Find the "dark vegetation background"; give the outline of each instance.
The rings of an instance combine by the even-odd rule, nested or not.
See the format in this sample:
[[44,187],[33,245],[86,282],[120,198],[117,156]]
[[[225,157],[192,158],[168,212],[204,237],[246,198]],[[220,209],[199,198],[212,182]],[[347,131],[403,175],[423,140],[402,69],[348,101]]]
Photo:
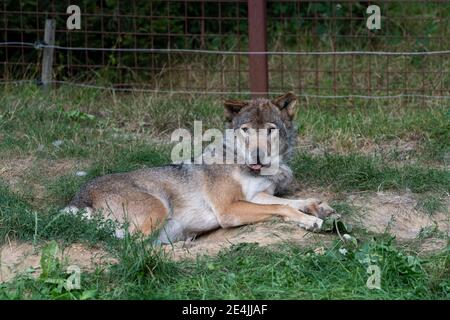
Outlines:
[[[248,51],[248,26],[246,1],[130,1],[108,0],[99,1],[3,0],[0,9],[0,37],[6,41],[36,42],[43,39],[43,31],[46,18],[55,18],[57,22],[57,45],[73,47],[128,48],[162,48]],[[412,51],[448,50],[448,37],[450,6],[446,1],[420,1],[267,1],[268,51],[347,51],[351,50]],[[57,50],[54,71],[56,80],[92,81],[123,86],[141,84],[152,88],[167,89],[192,89],[242,91],[248,88],[248,56],[203,55],[194,53],[157,53],[74,51]],[[375,94],[375,91],[408,93],[415,92],[445,95],[449,79],[443,64],[445,56],[429,57],[416,56],[403,58],[346,56],[340,57],[284,56],[274,55],[269,57],[271,91],[289,90],[294,87],[301,91],[310,89],[315,93],[335,93]],[[39,78],[40,50],[18,46],[0,49],[0,73],[3,79]],[[380,5],[382,15],[382,29],[370,31],[366,27],[366,7],[371,4]],[[79,5],[82,13],[82,30],[66,31],[67,8],[69,4]],[[209,79],[217,77],[210,86],[204,78],[207,73]],[[440,80],[440,85],[432,85],[432,79]],[[437,73],[428,79],[425,73]],[[378,79],[374,74],[383,74],[383,79]],[[398,74],[404,74],[399,80]]]

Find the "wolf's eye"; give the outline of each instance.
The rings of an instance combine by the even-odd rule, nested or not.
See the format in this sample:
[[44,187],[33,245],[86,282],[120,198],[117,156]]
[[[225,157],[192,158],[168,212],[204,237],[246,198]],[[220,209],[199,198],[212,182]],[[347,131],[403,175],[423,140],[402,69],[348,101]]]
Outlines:
[[245,133],[249,132],[248,131],[248,128],[247,127],[244,127],[240,129]]
[[268,131],[268,135],[270,135],[275,132],[276,128],[271,127],[273,128],[268,128],[267,133]]

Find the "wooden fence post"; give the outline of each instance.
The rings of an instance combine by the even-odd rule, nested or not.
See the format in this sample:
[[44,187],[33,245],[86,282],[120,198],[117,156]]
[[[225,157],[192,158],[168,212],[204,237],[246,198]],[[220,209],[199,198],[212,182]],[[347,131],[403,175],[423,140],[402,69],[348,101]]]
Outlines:
[[[248,0],[248,23],[249,45],[249,52],[263,52],[267,51],[267,37],[266,0]],[[268,92],[268,60],[266,54],[249,54],[249,73],[250,89],[253,97],[262,97],[267,96],[266,92]]]
[[[47,89],[51,86],[52,80],[52,72],[53,62],[54,48],[44,48],[43,51],[42,61],[41,78],[41,82],[44,88]],[[45,23],[44,40],[44,45],[55,45],[55,37],[56,21],[53,19],[47,19]]]

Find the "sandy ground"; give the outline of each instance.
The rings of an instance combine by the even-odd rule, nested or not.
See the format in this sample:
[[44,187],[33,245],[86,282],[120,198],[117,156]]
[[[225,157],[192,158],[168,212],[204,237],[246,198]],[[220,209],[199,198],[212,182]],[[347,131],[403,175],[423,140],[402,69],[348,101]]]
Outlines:
[[[395,236],[398,241],[408,242],[419,239],[423,230],[433,230],[438,231],[441,237],[435,237],[436,231],[431,236],[420,241],[419,252],[423,253],[445,249],[447,245],[446,237],[450,235],[449,213],[436,213],[429,215],[417,209],[417,201],[411,193],[389,193],[379,192],[375,193],[348,194],[346,199],[354,204],[358,209],[356,213],[343,217],[344,221],[371,232],[378,233],[387,232]],[[319,248],[328,244],[335,239],[336,235],[325,233],[314,233],[308,232],[290,223],[276,219],[272,221],[230,229],[219,229],[190,242],[182,242],[176,243],[172,246],[165,246],[165,250],[175,259],[193,258],[199,255],[215,255],[221,250],[240,243],[258,243],[263,246],[271,245],[286,241],[313,248]],[[40,248],[28,243],[11,242],[0,247],[0,282],[8,281],[19,273],[27,272],[35,276],[39,275]],[[62,260],[68,265],[76,265],[85,271],[92,271],[98,266],[106,266],[117,262],[105,251],[99,247],[89,247],[79,244],[72,244],[59,253]],[[303,192],[296,195],[301,198],[314,197],[330,201],[332,194]]]
[[[447,238],[450,233],[450,198],[447,202],[447,212],[438,212],[431,215],[417,209],[417,200],[412,193],[380,192],[376,193],[353,193],[345,195],[344,201],[352,203],[357,209],[355,213],[343,217],[344,221],[350,223],[354,226],[375,233],[389,233],[395,236],[398,241],[408,243],[419,242],[418,253],[425,253],[447,248]],[[258,243],[263,246],[271,245],[283,242],[289,242],[312,248],[325,247],[338,236],[333,234],[308,232],[295,225],[278,219],[272,221],[230,229],[220,229],[202,236],[192,242],[180,242],[164,248],[173,259],[193,258],[199,255],[215,255],[221,250],[240,243]],[[19,191],[26,184],[37,201],[45,201],[45,188],[34,177],[33,171],[40,176],[60,176],[86,167],[87,163],[73,160],[59,160],[47,161],[39,160],[33,157],[0,161],[0,170],[1,178],[7,181],[13,191]],[[0,246],[0,282],[8,281],[20,273],[29,273],[35,276],[41,274],[39,265],[41,248],[28,243],[11,242]],[[85,271],[91,271],[100,265],[105,267],[117,261],[110,254],[100,247],[90,247],[80,244],[73,244],[61,250],[59,256],[66,265],[76,265]],[[336,195],[309,190],[297,193],[294,197],[303,198],[313,197],[329,201]],[[406,157],[408,153],[415,149],[412,141],[400,142],[395,147],[401,145]],[[306,144],[299,148],[314,149],[316,146]],[[370,143],[363,148],[374,152]],[[428,236],[422,237],[427,232]]]

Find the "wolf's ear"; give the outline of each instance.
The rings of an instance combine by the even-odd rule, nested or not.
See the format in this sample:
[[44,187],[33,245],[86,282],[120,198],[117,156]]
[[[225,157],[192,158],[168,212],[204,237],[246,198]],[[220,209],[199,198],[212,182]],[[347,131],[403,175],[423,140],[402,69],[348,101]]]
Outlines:
[[237,113],[244,107],[248,105],[248,102],[237,100],[227,100],[224,102],[225,110],[225,115],[228,121],[232,120]]
[[295,106],[297,102],[297,98],[294,93],[290,92],[278,97],[271,101],[283,112],[287,112],[286,113],[291,120],[294,117],[295,113]]

